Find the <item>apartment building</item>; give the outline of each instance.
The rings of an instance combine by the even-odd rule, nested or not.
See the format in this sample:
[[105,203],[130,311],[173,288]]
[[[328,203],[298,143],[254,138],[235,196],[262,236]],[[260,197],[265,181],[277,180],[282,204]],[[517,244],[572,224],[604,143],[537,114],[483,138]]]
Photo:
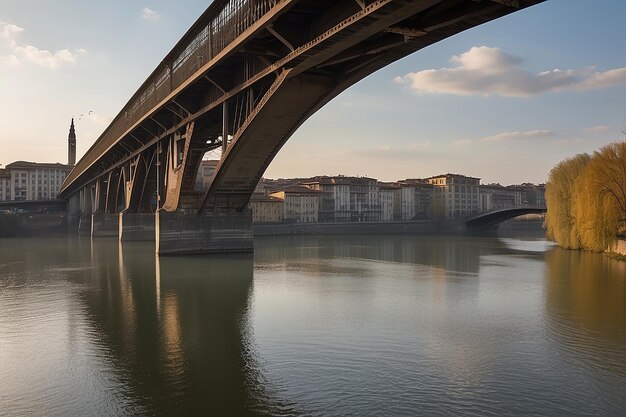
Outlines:
[[425,180],[419,179],[407,179],[396,182],[395,201],[395,214],[394,219],[399,220],[429,220],[433,218],[433,194],[434,186]]
[[6,201],[11,200],[10,186],[11,182],[11,176],[9,172],[5,169],[0,169],[0,201]]
[[465,218],[476,214],[480,212],[479,201],[480,190],[479,192],[480,178],[448,173],[427,178],[425,181],[433,185],[433,214],[435,219],[443,219],[447,220]]
[[283,217],[285,222],[302,223],[317,223],[319,219],[320,196],[322,192],[303,186],[292,186],[283,190],[271,193],[270,196],[282,200],[284,213]]
[[252,196],[249,204],[252,212],[252,221],[255,223],[281,223],[284,219],[284,200],[280,198],[271,196],[261,193],[262,194],[256,193],[252,195]]
[[521,206],[524,199],[522,191],[513,187],[505,187],[499,184],[490,184],[486,185],[480,185],[479,206],[479,210],[482,212],[512,207]]
[[[7,165],[4,174],[0,174],[0,183],[4,183],[0,187],[4,192],[0,191],[0,197],[7,201],[10,200],[18,201],[31,200],[52,200],[57,198],[61,187],[65,178],[72,168],[71,166],[58,163],[38,163],[22,161],[18,161]],[[7,190],[7,179],[8,181],[8,193]]]
[[380,196],[380,189],[377,179],[361,177],[336,176],[332,177],[313,177],[310,181],[301,184],[307,187],[321,192],[319,222],[373,222],[380,221],[382,217],[382,212]]

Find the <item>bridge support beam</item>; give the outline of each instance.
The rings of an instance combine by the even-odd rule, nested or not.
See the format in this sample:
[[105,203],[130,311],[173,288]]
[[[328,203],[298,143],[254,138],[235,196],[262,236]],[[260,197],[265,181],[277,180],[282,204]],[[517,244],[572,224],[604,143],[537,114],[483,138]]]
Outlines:
[[91,229],[91,237],[118,237],[118,219],[116,214],[112,213],[106,213],[98,212],[92,214]]
[[251,211],[247,208],[240,212],[219,212],[214,213],[206,212],[201,214],[178,212],[169,212],[162,210],[156,213],[155,226],[156,252],[161,255],[204,253],[220,253],[253,252],[252,220]]
[[92,230],[92,214],[81,214],[80,216],[79,214],[78,225],[78,234],[81,236],[91,236]]
[[150,213],[135,213],[121,212],[119,215],[119,228],[118,235],[120,241],[153,241],[155,238],[155,215]]

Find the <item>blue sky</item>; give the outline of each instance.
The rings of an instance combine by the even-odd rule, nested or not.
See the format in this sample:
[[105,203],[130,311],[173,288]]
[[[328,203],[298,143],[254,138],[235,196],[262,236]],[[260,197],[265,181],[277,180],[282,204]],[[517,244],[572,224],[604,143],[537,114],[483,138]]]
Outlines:
[[[368,175],[383,180],[428,176],[445,172],[457,172],[483,178],[483,182],[519,183],[525,181],[544,182],[551,167],[562,159],[580,152],[588,152],[624,137],[621,132],[626,121],[626,33],[624,23],[626,4],[623,0],[549,0],[544,3],[452,37],[416,53],[368,77],[329,103],[300,128],[278,155],[265,174],[272,178],[324,174]],[[163,57],[208,5],[208,0],[186,0],[182,8],[180,2],[127,0],[106,2],[21,0],[0,2],[0,165],[17,160],[65,162],[69,119],[76,116],[79,158],[84,153]]]

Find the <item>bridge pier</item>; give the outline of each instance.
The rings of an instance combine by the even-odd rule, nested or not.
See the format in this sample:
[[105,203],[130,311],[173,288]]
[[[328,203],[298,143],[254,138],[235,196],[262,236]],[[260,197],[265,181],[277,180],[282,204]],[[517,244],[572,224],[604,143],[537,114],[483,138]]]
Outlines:
[[119,215],[119,241],[151,241],[155,240],[155,214],[149,213],[135,213],[121,212]]
[[156,214],[155,223],[156,253],[163,255],[176,254],[253,252],[252,218],[250,209],[247,208],[241,212],[222,212],[198,214],[194,213],[158,211]]
[[78,231],[79,235],[84,236],[91,236],[92,228],[92,214],[83,214],[79,216],[78,223]]
[[91,232],[91,237],[118,237],[118,220],[116,214],[108,213],[92,213]]

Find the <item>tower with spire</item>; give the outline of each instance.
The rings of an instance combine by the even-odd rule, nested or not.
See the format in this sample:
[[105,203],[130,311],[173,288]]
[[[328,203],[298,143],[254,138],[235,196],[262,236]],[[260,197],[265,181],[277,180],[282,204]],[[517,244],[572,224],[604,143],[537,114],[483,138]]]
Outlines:
[[74,121],[72,117],[68,138],[68,165],[74,166],[76,162],[76,136],[75,132]]

